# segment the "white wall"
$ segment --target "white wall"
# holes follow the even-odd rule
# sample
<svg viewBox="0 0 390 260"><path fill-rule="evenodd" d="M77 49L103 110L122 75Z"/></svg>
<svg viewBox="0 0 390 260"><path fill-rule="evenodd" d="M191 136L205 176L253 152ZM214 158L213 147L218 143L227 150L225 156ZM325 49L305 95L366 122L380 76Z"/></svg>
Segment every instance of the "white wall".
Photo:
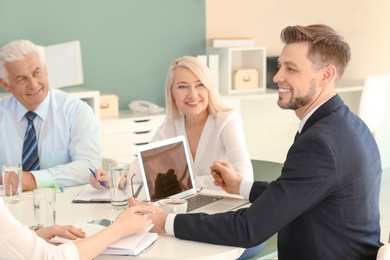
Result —
<svg viewBox="0 0 390 260"><path fill-rule="evenodd" d="M383 169L390 169L390 116L390 102L387 103L387 108L386 117L382 126L379 127L378 131L376 131L375 136L376 140L377 140L381 155L382 165ZM390 91L388 91L388 96L387 100L390 101Z"/></svg>
<svg viewBox="0 0 390 260"><path fill-rule="evenodd" d="M292 1L287 0L206 0L206 33L207 45L211 46L211 38L246 37L252 37L255 41L255 45L267 47L267 55L279 55L283 46L280 40L280 31L288 25L307 25L317 23L328 24L341 34L350 45L352 54L352 58L342 80L350 80L363 79L370 74L390 73L390 0L373 0L369 1L361 0L333 0L323 1L301 0ZM387 118L384 126L379 130L376 136L382 157L382 164L384 169L390 167L390 111L390 104L388 104Z"/></svg>
<svg viewBox="0 0 390 260"><path fill-rule="evenodd" d="M206 37L209 46L211 38L226 37L252 37L255 41L255 45L266 46L268 55L279 55L282 47L279 36L281 30L285 27L291 25L306 25L316 23L324 23L330 25L343 36L350 45L352 53L352 60L344 75L344 80L361 79L370 74L390 72L390 0L373 0L369 1L361 0L333 0L323 1L301 0L292 1L286 0L206 0Z"/></svg>

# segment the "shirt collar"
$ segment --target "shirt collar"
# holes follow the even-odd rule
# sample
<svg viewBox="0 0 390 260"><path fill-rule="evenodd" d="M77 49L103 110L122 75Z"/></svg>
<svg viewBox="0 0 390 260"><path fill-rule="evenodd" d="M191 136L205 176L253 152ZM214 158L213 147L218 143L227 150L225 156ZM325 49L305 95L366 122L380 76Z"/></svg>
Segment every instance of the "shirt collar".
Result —
<svg viewBox="0 0 390 260"><path fill-rule="evenodd" d="M324 101L324 102L320 104L309 112L301 121L299 124L299 126L298 131L300 135L301 133L301 132L305 124L312 114L321 106L326 102L329 100Z"/></svg>
<svg viewBox="0 0 390 260"><path fill-rule="evenodd" d="M33 111L44 121L46 120L49 109L50 102L51 98L51 91L50 89L46 97L43 101L38 107L38 108ZM17 114L19 122L21 122L25 115L29 110L27 110L18 100L17 102L16 108L17 110Z"/></svg>

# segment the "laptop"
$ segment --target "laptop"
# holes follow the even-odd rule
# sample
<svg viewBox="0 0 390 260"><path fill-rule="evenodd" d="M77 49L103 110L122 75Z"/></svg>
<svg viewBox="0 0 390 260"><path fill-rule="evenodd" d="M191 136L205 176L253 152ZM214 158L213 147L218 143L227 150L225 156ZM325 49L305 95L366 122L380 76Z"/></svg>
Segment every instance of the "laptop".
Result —
<svg viewBox="0 0 390 260"><path fill-rule="evenodd" d="M187 212L202 212L213 213L222 212L234 209L248 203L248 200L237 198L197 192L202 188L195 186L194 175L191 165L191 159L186 140L184 136L178 136L171 138L137 146L137 152L147 200L154 201L165 198L175 198L186 199L188 202L188 208ZM194 204L200 198L202 204L195 206Z"/></svg>

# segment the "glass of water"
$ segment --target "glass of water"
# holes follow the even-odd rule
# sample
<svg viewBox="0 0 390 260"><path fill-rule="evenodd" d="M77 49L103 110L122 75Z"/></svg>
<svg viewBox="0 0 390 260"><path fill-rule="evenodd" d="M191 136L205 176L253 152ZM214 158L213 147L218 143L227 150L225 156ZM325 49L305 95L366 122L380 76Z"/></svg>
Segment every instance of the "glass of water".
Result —
<svg viewBox="0 0 390 260"><path fill-rule="evenodd" d="M23 176L22 167L19 163L14 165L3 165L2 169L2 173L4 192L4 197L6 202L12 203L16 203L20 201L21 200L22 188L22 178Z"/></svg>
<svg viewBox="0 0 390 260"><path fill-rule="evenodd" d="M34 213L35 221L37 225L50 226L55 224L56 218L56 190L53 188L38 188L33 191L33 199Z"/></svg>
<svg viewBox="0 0 390 260"><path fill-rule="evenodd" d="M124 209L128 207L128 203L130 192L129 188L130 184L129 178L130 170L130 164L126 163L112 163L114 164L109 164L108 168L108 172L110 179L110 192L111 204L114 209Z"/></svg>

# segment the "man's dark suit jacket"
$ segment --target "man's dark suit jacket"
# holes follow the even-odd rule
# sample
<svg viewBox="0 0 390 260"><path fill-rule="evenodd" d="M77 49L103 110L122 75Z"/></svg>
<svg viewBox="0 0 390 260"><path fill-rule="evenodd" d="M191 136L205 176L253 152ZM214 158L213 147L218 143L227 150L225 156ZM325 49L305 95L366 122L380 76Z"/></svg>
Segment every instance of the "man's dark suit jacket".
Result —
<svg viewBox="0 0 390 260"><path fill-rule="evenodd" d="M246 209L212 215L202 214L180 214L176 216L174 224L175 237L216 244L237 246L247 248L260 244L278 232L278 259L307 259L311 260L322 259L331 260L344 259L374 259L380 246L380 235L379 196L382 170L379 151L373 136L363 121L349 110L340 97L336 95L318 108L310 117L305 124L300 135L289 149L280 177L271 183L255 181L251 190L249 199L253 205Z"/></svg>

